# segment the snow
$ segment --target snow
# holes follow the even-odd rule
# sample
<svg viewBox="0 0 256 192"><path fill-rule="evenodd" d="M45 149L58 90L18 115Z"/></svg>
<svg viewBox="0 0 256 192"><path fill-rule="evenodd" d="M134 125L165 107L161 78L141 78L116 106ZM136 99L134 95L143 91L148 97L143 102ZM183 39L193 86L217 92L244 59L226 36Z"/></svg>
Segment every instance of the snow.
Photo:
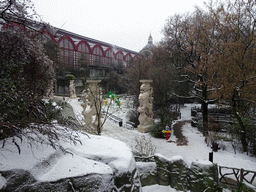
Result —
<svg viewBox="0 0 256 192"><path fill-rule="evenodd" d="M96 158L101 157L103 162L108 164L112 169L117 170L118 170L120 175L121 173L128 171L132 171L130 165L131 167L131 160L134 165L135 161L133 161L133 155L130 148L124 143L118 140L111 138L102 136L90 135L90 139L86 139L87 136L83 135L79 137L81 137L83 145L76 145L78 146L71 145L69 149L72 153L76 154L80 154L84 157L91 158Z"/></svg>
<svg viewBox="0 0 256 192"><path fill-rule="evenodd" d="M111 174L116 173L117 175L129 171L131 172L135 165L135 161L130 148L124 143L118 140L112 138L101 136L91 135L87 136L81 133L79 134L82 144L73 145L73 144L63 142L62 145L66 150L70 152L65 154L61 151L57 150L57 151L46 145L42 144L38 146L34 145L32 149L25 139L21 142L18 143L21 149L21 155L14 144L10 144L8 140L0 155L0 170L5 171L15 169L21 169L29 171L38 181L55 181L63 178L80 176L94 173L103 174ZM4 185L4 181L2 177L0 177L0 185Z"/></svg>
<svg viewBox="0 0 256 192"><path fill-rule="evenodd" d="M90 135L90 138L83 134L79 134L82 144L74 145L67 143L62 143L65 148L73 154L64 154L60 151L56 151L47 145L34 145L31 147L24 139L22 143L18 140L21 150L20 156L15 145L6 143L5 147L1 149L0 158L0 170L22 169L30 171L36 179L43 181L54 181L66 177L70 177L93 173L108 174L112 174L118 172L117 174L127 171L131 171L130 169L135 163L133 156L131 151L135 144L135 137L140 136L151 137L149 133L139 133L136 129L130 130L122 127L110 121L107 120L103 128L102 136ZM212 164L208 160L209 156L209 152L212 152L211 148L206 145L203 135L195 128L191 127L190 123L185 123L182 128L183 135L187 137L188 145L184 146L177 146L175 142L166 142L166 139L151 138L152 143L156 148L156 154L161 158L171 161L176 161L182 159L190 166L192 162L207 165ZM213 162L221 166L236 167L234 168L256 171L256 158L239 152L235 155L232 148L227 146L225 151L221 150L217 152L213 152ZM69 99L68 102L73 108L75 115L80 122L84 119L81 114L82 110L81 103L76 99ZM174 192L177 191L168 186L151 185L143 188L143 192L152 191ZM190 111L191 107L196 106L192 104L186 104L181 110L181 120L191 120ZM127 110L123 110L116 115L125 120ZM0 190L6 183L5 179L0 174ZM176 141L176 137L172 134L169 140ZM96 157L101 158L100 162L95 160ZM138 167L144 169L142 162ZM125 101L120 102L125 104ZM0 145L2 145L1 140Z"/></svg>
<svg viewBox="0 0 256 192"><path fill-rule="evenodd" d="M202 134L196 128L192 127L190 123L186 122L182 128L183 134L188 139L188 145L182 146L177 146L175 142L168 142L164 139L154 138L152 136L151 140L153 144L156 148L156 154L160 157L165 159L169 161L173 161L177 160L182 159L189 165L196 162L201 163L204 165L212 164L209 161L209 154L213 150L205 144L205 139ZM248 156L244 153L237 152L235 155L231 145L227 145L225 150L220 150L217 152L213 152L213 163L216 163L220 166L234 167L235 168L256 171L256 158ZM121 127L114 123L106 120L103 130L102 135L115 138L127 143L127 145L133 148L135 144L134 140L136 136L144 135L147 137L151 137L149 133L141 133L135 130L131 130ZM185 104L181 109L181 119L178 121L184 121L191 120L191 107L200 107L200 104ZM81 117L81 104L76 100L70 100L69 104L70 103L73 107L77 117ZM160 187L158 191L171 190L175 190L168 188L162 188L162 186L152 186L152 190L150 187L143 188L143 191L156 191L155 188ZM113 114L125 120L127 114L119 112L119 113ZM172 134L168 141L176 141L176 137ZM209 108L214 107L214 105L209 105ZM121 101L121 103L125 103L127 101ZM127 111L125 108L123 111Z"/></svg>
<svg viewBox="0 0 256 192"><path fill-rule="evenodd" d="M136 163L137 169L138 169L140 173L149 172L152 170L154 170L156 167L156 163L154 162L138 162Z"/></svg>
<svg viewBox="0 0 256 192"><path fill-rule="evenodd" d="M201 168L206 167L210 167L214 164L212 162L204 160L195 160L191 163L194 165L196 165L200 167L201 166L203 167Z"/></svg>
<svg viewBox="0 0 256 192"><path fill-rule="evenodd" d="M149 186L142 187L142 191L145 192L156 192L154 191L163 192L175 192L178 190L173 189L169 186L153 185Z"/></svg>
<svg viewBox="0 0 256 192"><path fill-rule="evenodd" d="M37 178L37 180L42 181L56 181L63 178L74 177L86 175L94 173L105 174L113 174L112 170L110 167L103 163L88 159L85 158L80 156L74 155L73 156L69 154L67 156L60 158L53 168L52 168L46 173Z"/></svg>

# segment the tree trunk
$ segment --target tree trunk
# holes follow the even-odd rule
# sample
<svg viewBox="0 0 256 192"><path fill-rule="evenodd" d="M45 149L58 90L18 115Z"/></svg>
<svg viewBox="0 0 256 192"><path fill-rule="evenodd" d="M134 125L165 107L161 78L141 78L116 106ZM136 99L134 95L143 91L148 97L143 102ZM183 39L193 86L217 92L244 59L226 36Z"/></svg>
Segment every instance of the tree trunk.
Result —
<svg viewBox="0 0 256 192"><path fill-rule="evenodd" d="M203 132L204 136L208 135L208 104L206 102L202 102L202 106L201 106L203 118Z"/></svg>
<svg viewBox="0 0 256 192"><path fill-rule="evenodd" d="M203 86L202 89L202 94L203 100L201 104L202 113L203 117L203 134L204 136L208 135L208 103L206 102L207 100L207 86Z"/></svg>
<svg viewBox="0 0 256 192"><path fill-rule="evenodd" d="M243 148L243 152L247 152L249 150L247 149L248 145L246 139L246 128L242 120L242 119L238 113L234 110L234 113L235 117L237 120L241 130L240 131L240 137Z"/></svg>
<svg viewBox="0 0 256 192"><path fill-rule="evenodd" d="M240 133L240 138L243 148L243 152L248 152L248 144L246 140L246 128L242 120L242 118L238 112L237 113L237 109L238 105L237 102L235 98L236 98L237 92L235 91L232 98L232 110L234 115L238 122L240 128L239 135Z"/></svg>

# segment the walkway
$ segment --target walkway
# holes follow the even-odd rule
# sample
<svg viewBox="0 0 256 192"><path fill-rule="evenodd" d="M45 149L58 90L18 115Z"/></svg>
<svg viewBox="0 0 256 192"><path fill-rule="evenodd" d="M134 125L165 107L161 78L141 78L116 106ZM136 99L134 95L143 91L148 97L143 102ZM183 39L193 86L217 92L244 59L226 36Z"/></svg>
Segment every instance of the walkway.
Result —
<svg viewBox="0 0 256 192"><path fill-rule="evenodd" d="M177 138L176 141L177 146L187 145L188 143L187 138L183 135L182 130L182 126L186 123L183 121L177 121L173 126L173 131L176 138Z"/></svg>

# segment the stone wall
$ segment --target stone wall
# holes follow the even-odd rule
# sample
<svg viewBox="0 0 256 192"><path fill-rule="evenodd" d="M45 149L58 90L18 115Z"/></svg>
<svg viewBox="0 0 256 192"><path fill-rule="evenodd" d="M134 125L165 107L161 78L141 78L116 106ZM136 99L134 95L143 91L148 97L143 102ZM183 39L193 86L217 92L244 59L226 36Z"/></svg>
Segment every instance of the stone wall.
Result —
<svg viewBox="0 0 256 192"><path fill-rule="evenodd" d="M154 162L143 162L141 161L136 163L139 173L142 187L145 186L157 184L161 185L170 186L176 190L185 191L189 191L194 192L203 191L207 188L207 192L211 191L218 192L218 172L217 165L212 163L208 161L199 161L197 160L192 162L190 166L183 160L181 156L176 156L170 159L169 159L164 156L160 154L154 154Z"/></svg>

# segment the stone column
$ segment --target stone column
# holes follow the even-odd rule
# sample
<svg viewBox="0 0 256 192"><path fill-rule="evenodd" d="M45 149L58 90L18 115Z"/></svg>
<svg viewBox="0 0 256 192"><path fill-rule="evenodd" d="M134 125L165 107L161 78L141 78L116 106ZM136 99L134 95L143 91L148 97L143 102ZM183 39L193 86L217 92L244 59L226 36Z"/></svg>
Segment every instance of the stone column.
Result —
<svg viewBox="0 0 256 192"><path fill-rule="evenodd" d="M139 116L139 120L140 124L138 126L138 131L144 133L149 132L153 125L154 120L153 117L153 88L149 85L154 81L152 80L140 80L140 81L142 84L140 88L139 100L139 104L138 111L140 113Z"/></svg>
<svg viewBox="0 0 256 192"><path fill-rule="evenodd" d="M74 80L70 80L69 88L70 98L76 98L77 96L76 97L75 85Z"/></svg>

